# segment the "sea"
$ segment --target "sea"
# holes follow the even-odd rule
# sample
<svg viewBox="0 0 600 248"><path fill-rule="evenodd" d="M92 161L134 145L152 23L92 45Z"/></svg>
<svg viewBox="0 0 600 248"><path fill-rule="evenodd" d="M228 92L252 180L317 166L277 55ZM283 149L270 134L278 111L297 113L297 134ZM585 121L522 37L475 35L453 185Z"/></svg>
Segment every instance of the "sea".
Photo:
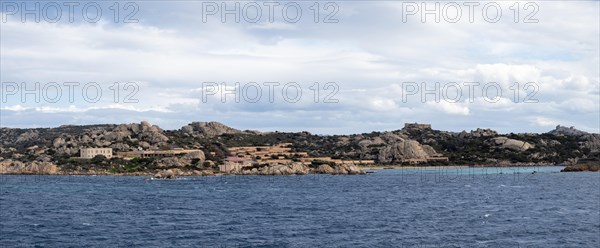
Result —
<svg viewBox="0 0 600 248"><path fill-rule="evenodd" d="M481 168L407 168L374 170L365 175L235 176L188 177L175 180L150 180L146 177L104 176L0 175L0 247L593 247L600 248L600 172L561 173L559 166L537 167Z"/></svg>

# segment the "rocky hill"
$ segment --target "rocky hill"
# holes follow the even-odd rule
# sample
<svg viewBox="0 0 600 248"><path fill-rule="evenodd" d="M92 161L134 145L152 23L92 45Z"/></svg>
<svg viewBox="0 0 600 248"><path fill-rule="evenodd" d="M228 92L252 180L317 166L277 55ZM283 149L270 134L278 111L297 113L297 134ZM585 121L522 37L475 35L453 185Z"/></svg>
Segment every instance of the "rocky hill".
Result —
<svg viewBox="0 0 600 248"><path fill-rule="evenodd" d="M184 126L180 129L180 133L193 137L200 138L198 137L205 138L210 138L219 136L225 134L239 134L244 133L259 134L259 132L253 131L243 131L229 127L221 123L217 122L194 122Z"/></svg>
<svg viewBox="0 0 600 248"><path fill-rule="evenodd" d="M563 127L558 126L555 130L540 134L531 133L521 134L500 134L490 129L479 129L468 132L448 132L433 130L404 130L410 138L431 146L441 153L447 154L452 162L459 164L497 164L501 165L520 164L573 164L580 158L586 158L591 154L600 150L600 135L588 133L574 129L570 132L562 133Z"/></svg>
<svg viewBox="0 0 600 248"><path fill-rule="evenodd" d="M489 166L574 164L581 159L588 160L600 151L600 135L560 126L550 132L539 134L500 134L490 129L479 129L468 132L451 132L435 130L428 125L408 125L396 131L366 133L362 134L325 136L302 132L297 133L244 131L232 128L217 122L193 122L177 130L164 130L147 122L115 125L62 126L54 128L36 128L32 129L0 128L0 173L152 173L174 169L193 174L209 174L218 171L218 166L228 154L227 148L237 146L275 145L281 143L292 143L293 151L306 152L315 157L326 156L338 159L373 160L380 164L401 164L413 161L435 165L466 165ZM87 147L111 147L114 152L140 150L197 149L201 151L190 155L167 158L140 158L131 160L96 158L89 160L72 159L79 156L79 149ZM449 161L429 159L447 157Z"/></svg>

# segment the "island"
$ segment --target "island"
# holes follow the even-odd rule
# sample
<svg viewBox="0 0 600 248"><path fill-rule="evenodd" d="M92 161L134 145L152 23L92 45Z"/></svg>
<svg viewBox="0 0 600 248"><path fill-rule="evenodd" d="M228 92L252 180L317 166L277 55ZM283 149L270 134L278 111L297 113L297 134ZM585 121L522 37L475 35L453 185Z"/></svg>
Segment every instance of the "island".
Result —
<svg viewBox="0 0 600 248"><path fill-rule="evenodd" d="M307 132L264 132L236 129L218 122L194 122L175 130L165 130L146 121L128 124L68 125L52 128L0 128L0 174L106 175L132 175L151 176L155 178L173 178L183 176L233 175L287 175L328 174L351 175L365 174L368 168L382 167L389 168L400 166L533 166L562 165L568 167L563 171L597 171L600 158L600 134L584 132L571 127L557 126L554 130L544 133L500 134L492 129L480 129L458 132L435 130L430 124L407 123L399 130L346 135L318 135Z"/></svg>

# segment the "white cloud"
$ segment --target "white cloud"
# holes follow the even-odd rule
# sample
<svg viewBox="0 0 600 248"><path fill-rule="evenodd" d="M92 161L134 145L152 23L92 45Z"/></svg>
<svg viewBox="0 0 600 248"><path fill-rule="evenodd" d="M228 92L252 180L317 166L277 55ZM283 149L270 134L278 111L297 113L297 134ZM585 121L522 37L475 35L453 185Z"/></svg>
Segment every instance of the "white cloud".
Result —
<svg viewBox="0 0 600 248"><path fill-rule="evenodd" d="M600 106L599 49L599 32L598 2L579 1L575 2L538 2L540 9L536 24L514 23L506 2L502 3L507 15L500 23L422 23L416 20L403 24L398 2L378 2L367 4L356 2L340 2L339 23L312 23L312 16L296 24L278 21L273 23L239 23L201 22L196 12L197 3L163 4L159 2L140 3L147 14L139 17L140 24L84 23L62 23L56 24L13 21L2 23L0 72L3 82L98 82L105 88L116 82L139 82L138 104L117 104L107 100L93 104L82 102L53 104L10 101L0 107L4 114L20 113L21 119L2 118L2 125L31 125L73 120L95 122L101 120L136 122L142 117L175 128L191 121L216 119L237 124L239 128L257 128L266 123L253 121L259 117L271 122L275 129L321 130L333 133L367 131L374 128L391 129L401 126L403 122L433 122L440 129L462 129L491 126L507 131L543 131L551 123L566 121L575 126L598 132ZM274 103L222 103L213 97L209 103L201 103L201 91L197 90L203 82L225 82L229 84L270 81L301 83L307 98L297 103L291 104L279 100ZM460 83L472 81L483 83L496 82L502 87L502 98L492 104L482 99L480 87L473 103L464 98L458 102L425 103L416 99L403 103L401 82ZM312 103L309 88L314 82L336 82L339 87L337 104ZM523 98L530 92L522 88L526 82L536 82L539 88L535 96L539 103L522 103ZM533 126L514 127L507 117L527 121ZM515 100L511 88L516 81L520 83L520 98ZM113 119L104 112L111 110L123 114ZM53 118L48 114L55 114L63 119ZM296 116L314 120L306 122ZM321 100L327 92L321 91ZM373 125L361 124L366 120Z"/></svg>
<svg viewBox="0 0 600 248"><path fill-rule="evenodd" d="M116 104L112 104L105 107L90 107L84 108L78 107L74 105L70 105L65 107L53 107L47 106L29 107L25 107L20 105L4 106L0 108L0 110L7 110L15 112L28 112L51 113L82 113L87 112L93 110L124 110L136 112L157 112L168 113L174 111L161 107L141 108L137 108L133 106L129 105Z"/></svg>
<svg viewBox="0 0 600 248"><path fill-rule="evenodd" d="M468 107L458 103L454 103L446 101L442 101L438 102L427 102L427 103L431 108L440 110L441 111L447 114L452 115L465 115L463 116L469 115L470 111Z"/></svg>
<svg viewBox="0 0 600 248"><path fill-rule="evenodd" d="M374 99L369 102L369 103L371 107L374 111L392 111L398 108L398 107L394 101L390 99Z"/></svg>
<svg viewBox="0 0 600 248"><path fill-rule="evenodd" d="M297 26L290 24L292 23L278 22L272 22L274 23L268 22L263 22L255 25L252 25L248 28L253 29L273 30L295 30Z"/></svg>
<svg viewBox="0 0 600 248"><path fill-rule="evenodd" d="M536 125L543 127L553 127L558 125L562 123L560 121L544 117L539 117L539 116L538 117L534 117L531 121Z"/></svg>

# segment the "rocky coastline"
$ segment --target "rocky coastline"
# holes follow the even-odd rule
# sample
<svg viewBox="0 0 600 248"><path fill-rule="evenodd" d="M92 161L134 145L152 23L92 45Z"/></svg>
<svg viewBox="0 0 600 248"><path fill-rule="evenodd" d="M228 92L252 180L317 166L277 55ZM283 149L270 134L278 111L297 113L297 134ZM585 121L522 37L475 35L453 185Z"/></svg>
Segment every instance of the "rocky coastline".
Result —
<svg viewBox="0 0 600 248"><path fill-rule="evenodd" d="M44 168L44 167L35 166L18 169L13 168L9 171L0 166L0 175L43 175L66 176L140 176L149 177L157 179L171 179L192 176L279 176L320 174L341 175L364 175L374 170L387 169L422 168L474 168L497 167L520 167L543 166L562 166L564 165L557 165L524 163L522 164L498 165L477 165L475 166L463 165L429 166L411 165L413 166L401 165L387 165L359 166L347 165L339 166L321 165L316 168L312 168L298 164L286 165L275 165L236 171L228 172L223 172L216 170L182 170L177 168L154 171L146 171L118 173L105 170L73 171L68 172L57 170L55 165ZM599 166L578 165L565 167L564 172L583 171L599 171Z"/></svg>
<svg viewBox="0 0 600 248"><path fill-rule="evenodd" d="M73 172L66 172L54 170L28 170L30 169L8 171L0 170L0 175L35 175L78 176L140 176L151 177L157 179L173 179L181 177L194 176L225 176L229 175L244 176L256 175L265 176L278 176L297 175L320 174L343 175L362 175L367 174L367 170L356 166L344 166L332 167L328 165L322 165L315 169L300 165L275 165L273 166L267 166L260 169L256 169L227 172L223 172L210 170L196 170L186 171L176 168L172 169L162 170L155 172L148 171L144 172L137 172L115 173L108 171L94 171L96 170Z"/></svg>
<svg viewBox="0 0 600 248"><path fill-rule="evenodd" d="M406 124L404 128L395 131L377 132L347 135L316 135L305 132L288 133L282 132L262 132L236 129L217 122L193 122L177 130L166 130L144 121L140 123L75 126L70 125L53 128L0 128L0 174L39 175L128 175L151 176L161 178L186 176L239 175L296 175L317 174L364 175L371 167L358 164L339 164L338 161L375 161L371 166L385 167L408 166L459 166L482 167L538 166L559 165L568 166L564 171L596 170L594 166L583 167L600 161L600 134L584 132L576 129L559 126L547 133L501 134L489 129L478 129L467 132L453 132L434 130L427 124ZM289 143L290 154L305 154L310 157L333 159L329 161L318 161L306 162L292 155L272 154L266 159L286 162L270 162L245 154L253 163L231 171L223 171L221 167L233 155L230 148L243 147L273 146L280 143ZM115 154L139 151L176 151L173 149L186 149L193 152L165 157L106 157L101 155L83 160L80 153L81 148L110 148Z"/></svg>
<svg viewBox="0 0 600 248"><path fill-rule="evenodd" d="M587 171L594 172L600 172L600 155L598 154L594 154L594 155L584 159L579 159L574 165L570 165L563 169L562 172L583 172Z"/></svg>

